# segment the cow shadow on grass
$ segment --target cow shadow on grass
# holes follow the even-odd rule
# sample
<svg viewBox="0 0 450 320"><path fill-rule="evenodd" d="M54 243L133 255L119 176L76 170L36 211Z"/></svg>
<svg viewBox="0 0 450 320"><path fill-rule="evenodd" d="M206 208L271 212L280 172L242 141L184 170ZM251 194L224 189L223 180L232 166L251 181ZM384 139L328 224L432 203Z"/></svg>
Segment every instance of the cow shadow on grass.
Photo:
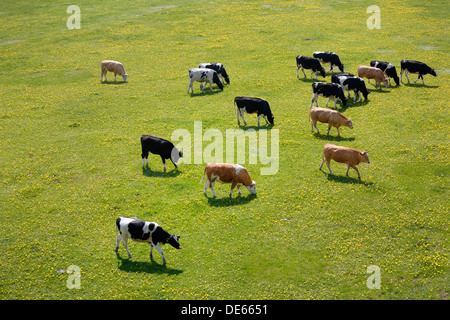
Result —
<svg viewBox="0 0 450 320"><path fill-rule="evenodd" d="M127 258L125 259L120 256L119 253L115 253L118 259L118 269L128 272L142 272L156 274L160 274L177 275L183 272L183 270L175 269L166 266L162 264L158 263L152 258L150 262L148 261L136 261Z"/></svg>
<svg viewBox="0 0 450 320"><path fill-rule="evenodd" d="M201 96L214 95L222 92L224 90L216 89L218 90L214 90L214 87L212 91L211 91L208 86L208 88L204 88L206 89L203 91L200 90L202 89L199 89L200 91L192 93L193 92L189 93L190 97L196 97Z"/></svg>
<svg viewBox="0 0 450 320"><path fill-rule="evenodd" d="M239 124L239 129L247 130L252 129L256 131L258 131L262 129L266 129L270 130L276 125L274 124L267 124L266 125L265 120L262 120L264 123L264 125L259 125L261 126L255 125L245 125ZM261 123L261 119L260 122Z"/></svg>
<svg viewBox="0 0 450 320"><path fill-rule="evenodd" d="M248 196L244 196L240 195L230 198L229 197L217 198L205 196L208 200L208 204L211 206L216 207L226 207L245 204L248 203L257 198L257 195L251 194L246 195Z"/></svg>
<svg viewBox="0 0 450 320"><path fill-rule="evenodd" d="M334 141L354 141L355 139L355 137L348 137L348 138L340 136L334 135L328 135L315 132L314 131L313 136L321 140ZM334 128L330 129L333 130L333 129ZM324 129L325 131L327 130L325 129Z"/></svg>
<svg viewBox="0 0 450 320"><path fill-rule="evenodd" d="M143 175L147 177L175 177L181 174L181 172L176 168L175 168L171 171L167 172L161 171L154 171L150 168L147 166L146 166L142 168Z"/></svg>
<svg viewBox="0 0 450 320"><path fill-rule="evenodd" d="M409 87L416 87L433 88L439 88L439 86L435 85L429 85L425 84L425 85L421 83L402 83L404 86Z"/></svg>
<svg viewBox="0 0 450 320"><path fill-rule="evenodd" d="M327 176L327 180L329 181L333 181L342 183L351 184L357 184L367 186L371 186L375 185L371 182L368 182L352 177L344 175L339 175L331 174L331 173L320 170L323 174ZM354 169L349 169L352 170Z"/></svg>
<svg viewBox="0 0 450 320"><path fill-rule="evenodd" d="M326 79L327 78L321 78L323 79L319 78L317 80L314 76L314 78L311 78L299 77L298 80L306 83L311 83L311 84L315 82L327 82Z"/></svg>
<svg viewBox="0 0 450 320"><path fill-rule="evenodd" d="M102 81L101 84L114 85L118 85L125 84L128 82L120 81Z"/></svg>

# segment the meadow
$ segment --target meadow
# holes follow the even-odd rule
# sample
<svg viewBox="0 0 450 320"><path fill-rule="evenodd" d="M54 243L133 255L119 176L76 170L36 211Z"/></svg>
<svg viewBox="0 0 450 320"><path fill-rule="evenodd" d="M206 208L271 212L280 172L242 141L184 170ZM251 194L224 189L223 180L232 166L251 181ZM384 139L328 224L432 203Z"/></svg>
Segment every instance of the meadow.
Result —
<svg viewBox="0 0 450 320"><path fill-rule="evenodd" d="M449 1L442 1L279 1L75 1L81 12L81 29L67 29L67 1L19 1L0 3L0 76L0 299L436 299L449 299L449 128ZM180 164L176 171L169 160L164 174L160 156L149 157L149 170L141 167L140 135L151 134L168 139L176 129L194 130L194 121L201 121L202 129L238 129L233 98L242 95L260 97L270 102L276 125L260 128L279 132L279 169L275 175L260 175L261 164L242 163L257 183L257 196L251 196L244 187L242 195L228 199L229 185L216 184L217 199L203 195L202 175L205 163ZM368 102L353 102L353 92L346 108L338 103L338 110L353 120L354 129L342 128L340 138L333 128L327 138L325 124L318 124L321 134L311 133L308 115L314 78L296 78L296 55L310 55L317 50L338 52L347 72L356 73L357 66L377 59L393 63L400 72L400 59L421 60L436 69L437 77L425 76L425 86L420 82L375 90L372 80ZM180 236L181 250L163 246L167 263L164 267L157 251L151 261L147 244L128 243L134 259L129 260L122 245L115 255L115 220L119 215L157 222L168 231ZM369 151L371 164L360 164L361 182L352 169L346 178L346 165L331 162L334 175L319 169L325 142ZM232 81L223 91L206 89L202 94L196 82L193 94L187 94L188 70L203 62L222 62ZM127 84L108 73L108 82L100 83L100 61L107 59L122 61L129 76ZM375 4L381 8L381 29L368 29L366 7ZM68 289L66 269L73 264L80 268L81 289ZM380 267L381 289L368 289L368 266ZM247 128L257 129L255 116L246 115ZM318 80L330 82L331 72ZM323 107L327 99L319 98L319 106Z"/></svg>

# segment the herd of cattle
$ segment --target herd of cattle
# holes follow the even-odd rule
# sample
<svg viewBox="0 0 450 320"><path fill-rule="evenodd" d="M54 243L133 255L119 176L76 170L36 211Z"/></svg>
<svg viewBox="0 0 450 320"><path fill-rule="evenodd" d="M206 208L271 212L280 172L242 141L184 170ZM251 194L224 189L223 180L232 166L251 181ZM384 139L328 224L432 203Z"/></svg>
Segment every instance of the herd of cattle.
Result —
<svg viewBox="0 0 450 320"><path fill-rule="evenodd" d="M311 76L319 74L325 78L326 74L321 64L330 63L330 73L335 66L341 71L331 76L331 83L315 82L311 85L313 93L310 108L311 132L316 128L318 134L317 122L328 123L327 137L332 127L336 127L338 136L340 136L339 127L344 126L353 129L353 121L336 110L318 107L318 96L328 98L327 105L332 98L337 109L336 101L340 100L343 106L347 106L347 101L350 97L350 91L354 91L354 101L361 99L360 92L367 101L369 93L363 78L367 78L369 83L372 78L375 82L375 88L382 88L382 83L388 88L392 77L398 86L404 73L409 83L408 73L419 74L415 82L421 79L424 85L423 75L429 74L436 76L435 70L421 62L410 60L402 60L399 79L395 66L390 63L381 61L371 61L370 66L360 65L357 69L357 75L344 72L344 66L335 52L313 52L313 57L309 57L300 55L296 57L298 78L300 68L306 78L305 69L311 70ZM167 264L160 244L170 243L174 248L181 249L177 236L169 234L155 222L148 222L135 218L129 218L119 217L116 221L117 232L116 241L116 253L121 239L129 258L131 258L127 243L128 239L150 243L150 257L152 257L152 247L156 248L162 256L163 264ZM208 186L215 198L214 186L215 182L231 183L230 198L235 187L241 195L240 186L245 186L251 194L256 194L256 182L251 179L247 170L242 165L222 163L210 163L205 166L202 182L205 176L204 194L206 195ZM230 80L224 66L220 63L202 63L196 68L189 69L189 82L188 91L194 92L193 83L199 81L202 92L208 83L212 91L213 82L220 90L224 90L224 82L230 85ZM331 174L330 160L347 164L346 176L351 168L357 171L358 179L362 179L356 166L361 162L370 163L367 150L363 151L327 143L323 149L323 159L319 171L325 162ZM142 155L142 166L148 165L148 157L149 153L160 155L166 172L165 160L169 159L177 169L177 161L184 155L170 141L151 135L142 135L141 139ZM241 117L245 125L244 113L257 114L257 122L260 127L260 115L264 118L267 124L274 125L274 118L268 102L264 99L253 97L240 96L234 98L238 125ZM101 82L108 71L114 73L115 81L117 75L122 76L123 81L127 82L128 75L122 63L110 60L101 61ZM317 107L312 107L315 101Z"/></svg>

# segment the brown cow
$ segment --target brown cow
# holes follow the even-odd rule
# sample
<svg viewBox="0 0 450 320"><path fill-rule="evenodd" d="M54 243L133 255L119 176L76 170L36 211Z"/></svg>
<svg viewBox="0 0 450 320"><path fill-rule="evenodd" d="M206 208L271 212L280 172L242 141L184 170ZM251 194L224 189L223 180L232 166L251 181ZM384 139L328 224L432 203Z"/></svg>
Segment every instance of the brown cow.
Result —
<svg viewBox="0 0 450 320"><path fill-rule="evenodd" d="M327 136L329 135L329 132L332 126L337 128L338 137L340 136L339 127L342 125L349 127L351 129L353 129L352 120L346 117L339 112L335 110L327 109L318 107L310 108L311 128L312 132L314 132L314 126L319 134L319 130L317 127L317 121L324 123L328 123L328 127Z"/></svg>
<svg viewBox="0 0 450 320"><path fill-rule="evenodd" d="M375 87L376 89L379 83L380 91L381 89L381 82L383 82L384 83L386 88L389 87L389 83L387 78L385 74L381 69L374 67L373 67L361 65L357 67L357 73L358 77L363 78L363 77L367 78L370 83L370 79L375 79L376 85L375 83Z"/></svg>
<svg viewBox="0 0 450 320"><path fill-rule="evenodd" d="M222 183L231 183L231 189L229 195L231 199L233 190L237 186L239 194L242 194L239 188L242 185L246 186L249 192L256 195L256 182L252 181L247 170L240 165L235 164L217 163L208 163L205 168L203 177L201 181L202 181L206 173L207 178L204 189L205 196L207 192L208 183L209 184L213 197L217 197L214 191L214 184L216 180Z"/></svg>
<svg viewBox="0 0 450 320"><path fill-rule="evenodd" d="M103 78L104 75L105 77L105 81L107 81L106 74L109 70L109 72L114 72L115 80L113 81L116 81L116 76L117 74L122 76L124 82L127 82L127 79L128 75L125 70L123 64L119 62L111 60L105 60L101 62L101 82Z"/></svg>
<svg viewBox="0 0 450 320"><path fill-rule="evenodd" d="M363 152L353 149L345 147L329 144L325 144L323 151L324 156L321 164L318 170L321 170L324 163L326 160L329 171L332 175L333 173L330 167L330 163L331 159L337 162L347 164L347 170L346 174L348 177L349 168L352 167L356 171L358 175L358 179L361 179L359 172L356 166L361 162L365 162L370 164L368 156L368 151L366 150Z"/></svg>

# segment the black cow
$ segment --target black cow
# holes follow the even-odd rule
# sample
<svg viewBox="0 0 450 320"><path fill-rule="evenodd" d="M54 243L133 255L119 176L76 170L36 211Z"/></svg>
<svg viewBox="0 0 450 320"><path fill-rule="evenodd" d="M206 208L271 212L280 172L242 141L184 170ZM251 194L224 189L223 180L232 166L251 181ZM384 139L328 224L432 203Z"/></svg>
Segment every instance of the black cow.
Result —
<svg viewBox="0 0 450 320"><path fill-rule="evenodd" d="M336 103L337 98L341 100L344 106L346 106L347 102L343 89L339 84L333 83L314 82L312 85L313 93L311 104L310 108L312 108L314 100L316 103L317 108L318 106L317 100L319 95L328 98L328 100L325 106L327 106L331 98L334 98L335 108L337 108Z"/></svg>
<svg viewBox="0 0 450 320"><path fill-rule="evenodd" d="M200 63L199 66L199 68L205 68L212 69L216 71L219 77L219 78L223 78L226 82L228 84L230 84L230 80L228 75L226 71L224 66L220 63Z"/></svg>
<svg viewBox="0 0 450 320"><path fill-rule="evenodd" d="M341 62L338 55L337 54L333 52L328 52L318 51L313 53L313 57L317 59L322 63L330 63L331 69L330 67L330 71L332 71L334 66L338 67L341 72L344 72L344 66Z"/></svg>
<svg viewBox="0 0 450 320"><path fill-rule="evenodd" d="M345 73L341 73L340 75L336 74L332 76L332 82L335 83L340 84L343 89L348 91L347 99L351 98L350 97L350 90L353 90L355 93L354 102L358 98L360 98L359 93L360 92L362 93L366 101L369 93L366 87L365 82L362 78L356 77L351 74L349 75L351 76L342 75Z"/></svg>
<svg viewBox="0 0 450 320"><path fill-rule="evenodd" d="M401 69L400 76L402 83L402 76L404 72L406 77L408 81L408 83L410 82L407 73L414 73L419 74L418 78L413 82L416 83L419 78L422 79L422 83L424 84L423 75L430 74L434 76L437 76L436 71L424 63L417 61L411 60L407 60L403 59L405 60L401 60Z"/></svg>
<svg viewBox="0 0 450 320"><path fill-rule="evenodd" d="M325 71L323 67L321 65L319 60L315 58L311 57L308 57L300 55L296 57L297 67L297 78L299 78L298 69L299 71L300 67L306 79L306 73L305 75L304 69L311 69L311 79L313 72L315 75L317 80L317 72L321 72L320 73L324 78L325 76Z"/></svg>
<svg viewBox="0 0 450 320"><path fill-rule="evenodd" d="M179 158L183 157L183 153L176 148L170 141L151 135L142 135L141 137L142 155L142 164L144 168L144 158L148 167L148 156L149 152L160 155L164 166L164 171L166 171L165 159L170 159L176 168L178 168L176 164Z"/></svg>
<svg viewBox="0 0 450 320"><path fill-rule="evenodd" d="M271 111L269 104L266 100L259 98L241 96L234 99L234 103L237 107L237 117L238 125L240 125L240 121L239 116L241 116L243 121L246 126L247 124L244 118L244 111L250 114L253 113L257 113L258 119L258 126L260 126L259 117L262 115L265 120L267 125L270 121L270 124L274 125L274 117Z"/></svg>
<svg viewBox="0 0 450 320"><path fill-rule="evenodd" d="M390 78L393 78L398 87L400 84L400 82L395 66L388 62L378 61L370 61L370 66L378 68L385 72L385 73L388 77L389 81L389 85L391 85L390 80Z"/></svg>
<svg viewBox="0 0 450 320"><path fill-rule="evenodd" d="M155 222L148 222L135 218L129 218L119 217L116 221L117 234L116 239L116 246L115 251L118 252L120 241L121 239L130 260L132 257L128 249L128 238L138 242L146 242L150 244L150 257L152 260L152 250L154 246L162 256L164 266L166 263L160 244L164 244L168 243L176 249L182 249L178 241L180 237L175 235L171 235Z"/></svg>

